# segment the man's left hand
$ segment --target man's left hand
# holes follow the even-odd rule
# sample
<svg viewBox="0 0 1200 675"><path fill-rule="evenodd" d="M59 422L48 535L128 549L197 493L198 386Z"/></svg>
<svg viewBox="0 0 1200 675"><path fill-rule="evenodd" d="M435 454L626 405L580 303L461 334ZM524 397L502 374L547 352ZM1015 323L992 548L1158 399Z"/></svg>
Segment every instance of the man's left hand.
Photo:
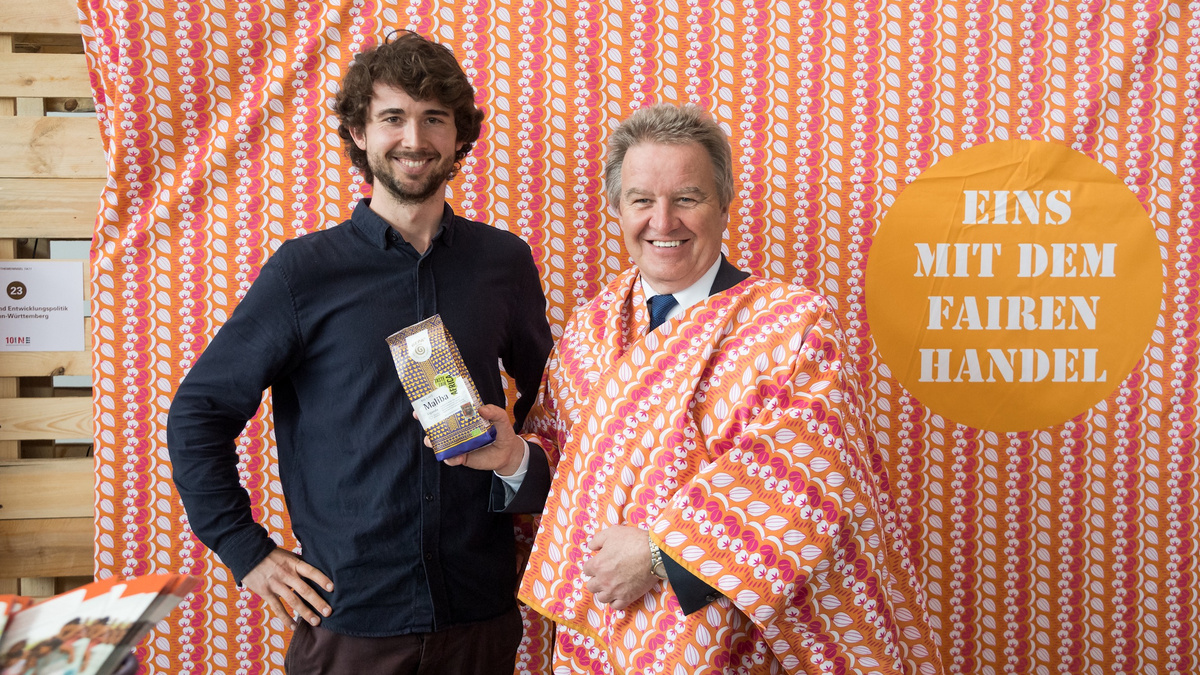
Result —
<svg viewBox="0 0 1200 675"><path fill-rule="evenodd" d="M648 533L640 528L625 526L613 526L598 532L589 542L589 548L596 553L582 566L582 571L592 577L587 583L588 590L592 592L597 602L609 604L616 610L623 610L651 590L658 579L651 571Z"/></svg>
<svg viewBox="0 0 1200 675"><path fill-rule="evenodd" d="M449 466L463 465L474 469L494 471L503 476L509 476L517 471L524 457L525 443L521 437L516 434L504 408L486 403L477 410L478 414L495 427L497 434L493 442L476 450L446 459L444 463ZM427 435L424 443L428 448L433 446Z"/></svg>

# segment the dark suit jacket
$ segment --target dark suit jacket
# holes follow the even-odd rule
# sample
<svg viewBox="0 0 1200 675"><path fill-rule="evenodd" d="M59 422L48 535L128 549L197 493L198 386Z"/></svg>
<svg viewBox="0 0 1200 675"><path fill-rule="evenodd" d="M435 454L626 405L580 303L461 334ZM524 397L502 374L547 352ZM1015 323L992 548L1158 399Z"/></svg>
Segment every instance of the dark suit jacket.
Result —
<svg viewBox="0 0 1200 675"><path fill-rule="evenodd" d="M505 505L507 494L504 483L497 477L493 477L491 509L496 512L517 513L539 513L543 510L552 479L545 454L537 444L529 443L530 454L526 476L520 488L510 501ZM669 581L685 614L689 614L716 600L720 593L665 554L663 558ZM746 279L751 275L736 268L722 256L718 270L710 291L710 296L731 289Z"/></svg>

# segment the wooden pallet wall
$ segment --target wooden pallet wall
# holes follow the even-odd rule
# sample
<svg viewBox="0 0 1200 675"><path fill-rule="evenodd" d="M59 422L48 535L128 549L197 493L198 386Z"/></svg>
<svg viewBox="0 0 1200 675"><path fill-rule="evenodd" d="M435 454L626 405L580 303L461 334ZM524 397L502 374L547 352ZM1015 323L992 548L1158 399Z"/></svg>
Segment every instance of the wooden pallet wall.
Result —
<svg viewBox="0 0 1200 675"><path fill-rule="evenodd" d="M74 0L4 0L0 5L0 259L47 257L51 240L90 240L106 172L98 124L94 116L63 117L47 116L47 112L95 112ZM85 352L0 352L0 593L15 592L36 596L48 596L92 579L94 568L94 466L90 443L63 444L62 439L89 439L93 436L91 389L55 387L54 375L90 376L90 324L85 329Z"/></svg>

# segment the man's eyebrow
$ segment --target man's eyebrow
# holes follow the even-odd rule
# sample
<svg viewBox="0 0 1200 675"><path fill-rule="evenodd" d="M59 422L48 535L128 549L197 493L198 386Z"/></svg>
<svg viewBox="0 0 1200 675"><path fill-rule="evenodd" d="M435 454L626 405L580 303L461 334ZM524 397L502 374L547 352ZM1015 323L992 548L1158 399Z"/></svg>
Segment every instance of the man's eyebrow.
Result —
<svg viewBox="0 0 1200 675"><path fill-rule="evenodd" d="M388 108L380 110L376 113L375 117L386 117L396 115L405 115L410 113L403 108ZM450 118L451 114L450 112L440 108L429 108L417 114L428 116L433 116Z"/></svg>
<svg viewBox="0 0 1200 675"><path fill-rule="evenodd" d="M671 193L671 197L690 196L697 197L702 200L708 196L706 192L697 186L686 186L675 190ZM653 196L653 192L639 188L630 188L624 192L624 197L629 198L641 196Z"/></svg>

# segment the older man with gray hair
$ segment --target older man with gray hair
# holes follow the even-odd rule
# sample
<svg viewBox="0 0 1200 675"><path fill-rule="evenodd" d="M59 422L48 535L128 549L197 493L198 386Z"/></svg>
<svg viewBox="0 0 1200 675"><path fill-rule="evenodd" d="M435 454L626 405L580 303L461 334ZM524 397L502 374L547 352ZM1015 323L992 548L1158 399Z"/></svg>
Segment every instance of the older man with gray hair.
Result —
<svg viewBox="0 0 1200 675"><path fill-rule="evenodd" d="M606 170L608 197L619 214L626 247L635 264L571 317L553 354L523 439L503 428L495 444L461 458L468 465L497 471L495 506L510 511L544 511L521 589L521 599L555 622L554 672L941 673L908 543L889 512L888 483L834 312L823 297L806 289L749 275L728 264L721 251L733 190L730 146L721 128L697 107L661 104L635 112L616 129L610 141Z"/></svg>

